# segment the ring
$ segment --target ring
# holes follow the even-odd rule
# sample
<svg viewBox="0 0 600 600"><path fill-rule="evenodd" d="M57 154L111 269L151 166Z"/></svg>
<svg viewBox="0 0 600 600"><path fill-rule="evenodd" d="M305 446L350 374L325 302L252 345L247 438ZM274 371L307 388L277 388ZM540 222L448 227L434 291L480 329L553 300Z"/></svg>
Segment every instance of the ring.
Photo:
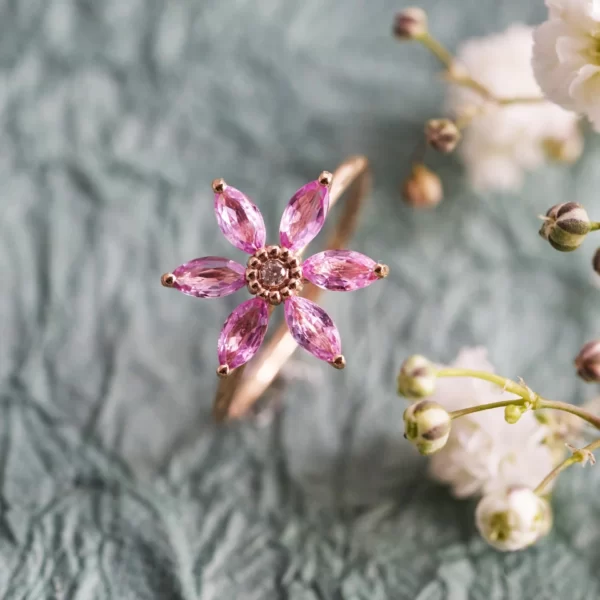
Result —
<svg viewBox="0 0 600 600"><path fill-rule="evenodd" d="M322 289L333 291L351 291L363 288L388 275L388 267L360 253L343 249L356 227L359 211L370 188L370 174L366 157L356 156L345 160L333 174L323 171L318 179L303 186L291 198L282 216L279 245L266 245L266 228L259 208L245 195L219 178L212 182L218 226L229 242L250 256L245 266L226 258L211 256L195 259L161 276L162 285L198 298L216 298L232 294L245 286L253 297L239 305L226 320L218 340L219 366L216 372L221 378L214 402L214 416L217 421L242 417L270 385L298 345L338 369L343 369L346 363L341 351L340 335L329 315L315 303ZM302 256L307 246L322 229L329 210L347 191L348 201L325 250L303 261ZM259 351L265 338L271 312L283 302L285 310L285 322L270 341Z"/></svg>

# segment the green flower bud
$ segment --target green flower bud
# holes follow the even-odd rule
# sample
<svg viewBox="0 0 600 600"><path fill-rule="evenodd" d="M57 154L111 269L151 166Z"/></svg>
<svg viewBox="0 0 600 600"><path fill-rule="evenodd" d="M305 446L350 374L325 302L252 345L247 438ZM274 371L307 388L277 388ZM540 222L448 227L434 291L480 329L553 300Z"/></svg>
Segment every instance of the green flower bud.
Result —
<svg viewBox="0 0 600 600"><path fill-rule="evenodd" d="M501 551L514 551L523 549L533 544L550 531L552 524L552 513L551 508L547 500L536 495L530 488L516 487L507 490L494 492L484 496L480 501L476 509L476 525L482 536L490 545Z"/></svg>
<svg viewBox="0 0 600 600"><path fill-rule="evenodd" d="M600 249L599 247L596 251L592 260L592 265L595 272L599 275L600 275Z"/></svg>
<svg viewBox="0 0 600 600"><path fill-rule="evenodd" d="M397 389L399 394L410 399L419 399L430 395L435 391L437 376L435 367L426 357L419 355L413 355L404 362L400 370L397 380Z"/></svg>
<svg viewBox="0 0 600 600"><path fill-rule="evenodd" d="M393 30L395 37L406 40L412 40L421 38L428 32L428 20L425 11L417 7L409 7L398 13L395 17Z"/></svg>
<svg viewBox="0 0 600 600"><path fill-rule="evenodd" d="M405 201L414 208L422 209L428 209L437 206L443 198L443 188L440 178L431 170L421 163L413 166L410 176L404 182L402 186L402 195Z"/></svg>
<svg viewBox="0 0 600 600"><path fill-rule="evenodd" d="M575 365L579 376L586 382L600 382L600 340L592 340L594 341L587 342L581 349L575 360Z"/></svg>
<svg viewBox="0 0 600 600"><path fill-rule="evenodd" d="M460 140L461 134L456 124L449 119L431 119L426 123L425 130L425 134L427 142L431 147L440 152L445 153L449 153L453 151Z"/></svg>
<svg viewBox="0 0 600 600"><path fill-rule="evenodd" d="M415 445L420 453L424 455L430 455L443 448L447 441L451 430L451 418L449 414L442 406L435 402L427 400L423 400L408 407L404 413L405 438Z"/></svg>
<svg viewBox="0 0 600 600"><path fill-rule="evenodd" d="M506 422L510 424L514 424L518 422L522 415L526 412L526 408L520 405L514 405L512 404L505 407L505 418Z"/></svg>
<svg viewBox="0 0 600 600"><path fill-rule="evenodd" d="M591 222L585 209L581 204L573 202L569 202L553 206L547 213L543 224L539 232L542 237L547 240L555 249L565 252L573 251L579 247L591 229Z"/></svg>

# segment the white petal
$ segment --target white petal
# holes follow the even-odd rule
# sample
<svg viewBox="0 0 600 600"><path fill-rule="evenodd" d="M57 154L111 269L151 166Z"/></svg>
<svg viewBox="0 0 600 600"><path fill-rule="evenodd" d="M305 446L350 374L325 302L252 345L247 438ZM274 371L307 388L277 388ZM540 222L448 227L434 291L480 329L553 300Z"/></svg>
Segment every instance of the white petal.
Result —
<svg viewBox="0 0 600 600"><path fill-rule="evenodd" d="M579 72L577 76L570 86L570 92L574 99L578 111L586 115L594 125L597 130L600 126L600 66L592 65L585 65Z"/></svg>
<svg viewBox="0 0 600 600"><path fill-rule="evenodd" d="M560 19L569 25L582 31L589 31L598 19L599 12L596 0L546 0L551 19Z"/></svg>
<svg viewBox="0 0 600 600"><path fill-rule="evenodd" d="M550 100L569 110L574 110L574 104L569 92L569 85L577 73L569 63L561 64L557 51L558 39L564 37L567 32L566 26L562 22L550 20L544 23L535 30L533 36L534 40L532 62L533 71L536 79L545 96Z"/></svg>
<svg viewBox="0 0 600 600"><path fill-rule="evenodd" d="M589 39L583 36L561 35L556 39L556 54L561 65L569 65L576 70L588 62L588 53L591 45Z"/></svg>

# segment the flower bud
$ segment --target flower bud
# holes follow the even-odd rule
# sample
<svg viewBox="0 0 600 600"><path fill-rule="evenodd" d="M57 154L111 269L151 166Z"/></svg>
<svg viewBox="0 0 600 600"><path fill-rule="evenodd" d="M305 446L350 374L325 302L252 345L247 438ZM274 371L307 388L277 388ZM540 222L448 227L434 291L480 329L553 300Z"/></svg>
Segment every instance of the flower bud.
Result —
<svg viewBox="0 0 600 600"><path fill-rule="evenodd" d="M460 139L461 135L459 130L455 123L449 119L432 119L427 122L425 128L425 134L427 143L436 150L445 153L449 153L454 150Z"/></svg>
<svg viewBox="0 0 600 600"><path fill-rule="evenodd" d="M595 272L600 275L600 249L599 247L596 251L592 260L592 265Z"/></svg>
<svg viewBox="0 0 600 600"><path fill-rule="evenodd" d="M590 220L585 209L581 204L573 202L569 202L553 206L547 213L539 233L543 238L548 240L555 249L565 252L572 251L578 248L591 229Z"/></svg>
<svg viewBox="0 0 600 600"><path fill-rule="evenodd" d="M435 453L445 445L449 437L451 426L451 418L448 412L438 403L428 400L423 400L408 407L404 413L405 438L415 445L421 454L428 455Z"/></svg>
<svg viewBox="0 0 600 600"><path fill-rule="evenodd" d="M505 421L510 424L514 424L518 422L522 415L526 412L527 408L520 405L511 404L511 405L506 406L505 411Z"/></svg>
<svg viewBox="0 0 600 600"><path fill-rule="evenodd" d="M428 24L427 15L424 10L416 7L409 7L398 13L395 17L393 30L395 36L401 39L417 39L424 36L428 30Z"/></svg>
<svg viewBox="0 0 600 600"><path fill-rule="evenodd" d="M495 548L502 551L516 551L527 547L533 544L550 531L552 524L552 513L551 508L547 500L536 495L532 489L521 487L517 487L495 492L484 496L478 503L475 514L477 527L484 539Z"/></svg>
<svg viewBox="0 0 600 600"><path fill-rule="evenodd" d="M600 340L594 340L585 344L581 349L575 360L575 365L579 376L586 382L600 382Z"/></svg>
<svg viewBox="0 0 600 600"><path fill-rule="evenodd" d="M419 355L413 355L406 360L402 365L397 380L397 389L399 394L410 399L419 399L431 395L435 390L437 377L435 367L426 357Z"/></svg>
<svg viewBox="0 0 600 600"><path fill-rule="evenodd" d="M438 176L432 171L423 165L419 164L413 167L411 174L408 179L404 182L402 189L402 195L407 203L416 208L428 208L435 207L443 199L443 191L441 182Z"/></svg>

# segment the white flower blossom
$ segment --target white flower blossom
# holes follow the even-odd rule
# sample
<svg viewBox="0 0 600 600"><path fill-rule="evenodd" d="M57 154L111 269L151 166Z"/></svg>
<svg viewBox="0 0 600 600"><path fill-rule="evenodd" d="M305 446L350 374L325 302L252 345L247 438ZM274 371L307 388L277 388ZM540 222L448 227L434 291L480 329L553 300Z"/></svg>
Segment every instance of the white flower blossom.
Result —
<svg viewBox="0 0 600 600"><path fill-rule="evenodd" d="M540 423L531 411L526 412L516 424L508 424L504 419L504 409L498 408L471 414L454 420L448 441L445 446L430 458L430 471L434 478L451 486L454 495L461 498L481 495L512 486L536 487L552 469L557 457L552 448L543 441L552 434L550 428ZM469 378L438 378L436 391L428 399L436 402L449 411L514 398L514 396L485 381ZM461 351L452 367L494 372L484 348L469 348Z"/></svg>
<svg viewBox="0 0 600 600"><path fill-rule="evenodd" d="M587 116L597 130L600 130L600 2L596 0L546 0L550 18L534 31L534 45L532 63L536 79L546 97L564 108Z"/></svg>
<svg viewBox="0 0 600 600"><path fill-rule="evenodd" d="M497 491L483 497L479 502L476 511L476 525L482 536L489 544L501 551L514 551L523 549L537 542L540 538L548 533L552 525L552 512L548 501L536 495L531 489L520 487Z"/></svg>
<svg viewBox="0 0 600 600"><path fill-rule="evenodd" d="M473 186L478 190L495 189L516 189L521 185L525 172L540 167L548 157L571 162L580 156L583 142L576 115L546 101L500 105L461 85L454 84L449 87L448 102L449 109L458 116L472 114L476 115L464 131L464 137L458 148L466 167L468 176ZM542 93L534 78L531 62L533 29L524 25L512 25L503 33L467 41L458 50L458 70L466 70L470 77L484 86L497 98L524 97L541 97Z"/></svg>

